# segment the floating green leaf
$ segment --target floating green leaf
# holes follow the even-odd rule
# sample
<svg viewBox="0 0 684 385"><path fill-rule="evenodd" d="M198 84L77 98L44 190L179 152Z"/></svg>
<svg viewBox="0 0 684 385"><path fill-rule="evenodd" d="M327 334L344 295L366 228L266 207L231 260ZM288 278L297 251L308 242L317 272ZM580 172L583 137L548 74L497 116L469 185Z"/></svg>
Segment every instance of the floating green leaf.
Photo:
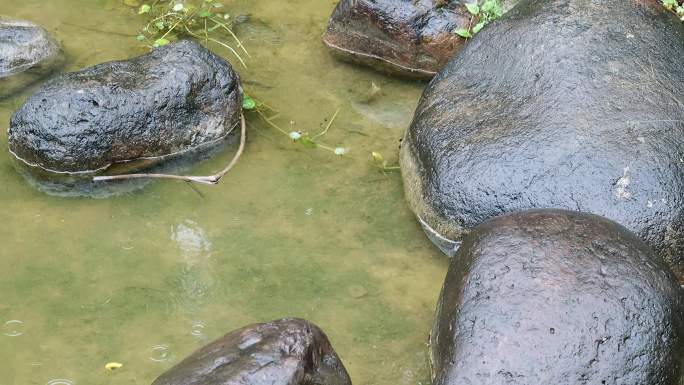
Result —
<svg viewBox="0 0 684 385"><path fill-rule="evenodd" d="M472 37L472 33L467 29L462 28L454 31L454 33L455 33L460 36L465 38L469 38Z"/></svg>
<svg viewBox="0 0 684 385"><path fill-rule="evenodd" d="M671 10L675 9L674 8L679 6L678 0L662 0L663 5L666 9Z"/></svg>
<svg viewBox="0 0 684 385"><path fill-rule="evenodd" d="M153 47L159 47L164 46L170 43L170 41L164 38L160 38L155 41L153 45L155 46Z"/></svg>
<svg viewBox="0 0 684 385"><path fill-rule="evenodd" d="M252 110L256 108L257 104L255 100L246 94L243 99L242 108L246 110Z"/></svg>
<svg viewBox="0 0 684 385"><path fill-rule="evenodd" d="M151 8L151 6L147 4L143 4L140 8L139 10L139 14L145 14L150 12Z"/></svg>
<svg viewBox="0 0 684 385"><path fill-rule="evenodd" d="M470 13L473 15L478 15L480 12L480 8L478 4L476 3L466 3L465 5L469 13Z"/></svg>

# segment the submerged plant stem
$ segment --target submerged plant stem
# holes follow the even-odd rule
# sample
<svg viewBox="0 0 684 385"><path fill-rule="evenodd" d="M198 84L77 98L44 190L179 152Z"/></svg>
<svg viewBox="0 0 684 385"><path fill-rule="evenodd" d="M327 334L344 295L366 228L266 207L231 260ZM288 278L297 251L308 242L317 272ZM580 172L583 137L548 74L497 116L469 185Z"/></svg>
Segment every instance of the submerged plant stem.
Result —
<svg viewBox="0 0 684 385"><path fill-rule="evenodd" d="M324 136L328 131L332 125L334 121L339 113L341 109L339 108L338 108L333 115L329 121L327 125L323 131L316 135L311 139L315 140L317 138Z"/></svg>
<svg viewBox="0 0 684 385"><path fill-rule="evenodd" d="M244 150L246 139L246 124L244 115L241 115L240 120L241 125L240 142L238 150L228 165L222 170L214 175L206 176L187 176L168 174L140 173L138 174L127 174L108 176L97 176L93 178L93 181L110 181L117 180L140 179L172 179L204 184L213 185L218 184L221 179L236 165Z"/></svg>

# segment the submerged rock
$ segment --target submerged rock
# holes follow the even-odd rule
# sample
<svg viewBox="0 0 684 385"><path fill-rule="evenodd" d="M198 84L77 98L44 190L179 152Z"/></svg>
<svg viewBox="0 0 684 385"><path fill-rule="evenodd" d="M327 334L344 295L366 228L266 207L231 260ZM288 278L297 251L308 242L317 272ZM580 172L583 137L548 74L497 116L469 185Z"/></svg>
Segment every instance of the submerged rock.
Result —
<svg viewBox="0 0 684 385"><path fill-rule="evenodd" d="M0 17L0 99L6 98L36 82L52 72L62 64L64 59L61 48L54 38L43 28L29 21L11 19Z"/></svg>
<svg viewBox="0 0 684 385"><path fill-rule="evenodd" d="M144 167L213 145L226 138L238 124L241 111L242 92L239 78L229 63L192 41L184 40L159 48L148 54L129 60L104 63L76 72L63 75L43 85L12 117L9 130L9 150L22 162L43 172L73 174L91 174L124 164Z"/></svg>
<svg viewBox="0 0 684 385"><path fill-rule="evenodd" d="M325 44L342 58L362 63L390 72L418 78L429 79L441 69L463 43L464 39L452 32L457 29L468 27L471 17L461 0L449 0L440 2L432 0L341 0L332 14L324 40Z"/></svg>
<svg viewBox="0 0 684 385"><path fill-rule="evenodd" d="M540 384L677 385L684 373L684 293L667 265L638 237L612 221L593 215L557 210L538 210L501 216L475 229L467 238L450 265L437 310L430 346L434 385L487 384L535 385Z"/></svg>
<svg viewBox="0 0 684 385"><path fill-rule="evenodd" d="M29 21L21 20L16 20L0 17L0 78L2 78L22 72L33 67L53 60L61 54L61 50L58 44L45 29Z"/></svg>
<svg viewBox="0 0 684 385"><path fill-rule="evenodd" d="M525 0L476 36L431 83L425 91L402 144L401 163L407 199L429 234L451 254L460 240L473 227L499 215L531 208L561 208L595 213L619 222L642 237L684 278L684 98L684 24L655 1Z"/></svg>
<svg viewBox="0 0 684 385"><path fill-rule="evenodd" d="M168 371L154 381L153 385L348 385L352 385L347 372L322 330L307 321L299 319L282 319L268 323L251 325L232 332L202 348Z"/></svg>

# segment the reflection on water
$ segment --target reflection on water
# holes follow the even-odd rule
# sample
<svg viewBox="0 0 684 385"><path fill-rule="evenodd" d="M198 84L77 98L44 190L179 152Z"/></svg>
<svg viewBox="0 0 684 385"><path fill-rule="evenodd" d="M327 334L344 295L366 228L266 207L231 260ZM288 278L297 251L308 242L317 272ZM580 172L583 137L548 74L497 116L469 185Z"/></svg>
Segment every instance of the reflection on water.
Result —
<svg viewBox="0 0 684 385"><path fill-rule="evenodd" d="M207 239L203 229L198 226L193 220L186 220L185 222L177 225L172 229L171 239L176 242L188 265L194 265L199 262L198 258L208 258L211 247L211 242Z"/></svg>
<svg viewBox="0 0 684 385"><path fill-rule="evenodd" d="M372 151L381 152L390 163L396 161L398 144L424 85L396 80L333 60L319 41L334 3L314 0L237 0L225 2L232 15L251 15L237 28L252 56L247 69L240 68L247 92L281 111L277 123L286 128L292 119L300 129L316 132L339 107L340 111L324 142L349 149L349 159L295 145L252 115L247 115L249 135L246 151L237 167L217 186L194 186L172 181L154 182L127 194L103 199L52 197L36 190L13 168L5 134L0 134L0 223L0 263L5 274L0 275L0 381L4 384L68 384L148 384L166 369L207 342L243 325L289 316L311 319L326 331L349 370L355 385L427 384L429 377L425 358L427 335L447 262L430 244L404 204L399 174L381 174L368 160ZM34 20L54 33L65 47L68 71L146 52L133 38L142 22L134 9L123 7L120 0L29 0L3 2L2 14ZM11 114L33 90L27 89L14 97L0 101L0 131L5 132ZM209 174L223 167L232 156L231 147L190 170L195 174ZM101 368L113 360L125 366L111 373ZM368 102L368 90L376 87L383 91ZM219 47L209 47L225 57L231 57ZM3 322L21 320L22 324Z"/></svg>

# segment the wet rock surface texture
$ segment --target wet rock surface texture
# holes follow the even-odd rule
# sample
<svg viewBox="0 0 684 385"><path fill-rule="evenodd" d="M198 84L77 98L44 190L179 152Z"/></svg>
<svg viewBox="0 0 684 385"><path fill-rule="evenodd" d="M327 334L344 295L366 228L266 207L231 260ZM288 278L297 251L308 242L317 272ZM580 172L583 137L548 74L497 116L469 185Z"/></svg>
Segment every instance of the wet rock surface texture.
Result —
<svg viewBox="0 0 684 385"><path fill-rule="evenodd" d="M501 214L532 208L561 208L599 214L626 226L645 240L667 261L680 277L684 277L684 75L684 24L655 1L525 0L508 12L503 18L483 29L433 80L424 93L402 145L401 162L407 198L413 210L435 236L457 241L475 226Z"/></svg>
<svg viewBox="0 0 684 385"><path fill-rule="evenodd" d="M674 275L660 258L635 235L616 223L597 216L558 210L535 210L499 217L475 229L466 239L450 266L439 302L431 339L431 351L434 385L489 384L536 385L540 384L677 385L684 374L684 295Z"/></svg>
<svg viewBox="0 0 684 385"><path fill-rule="evenodd" d="M342 0L338 4L331 17L324 41L333 52L345 59L366 64L379 69L416 78L428 79L434 76L447 62L464 42L453 30L467 27L471 18L462 1L448 1L438 4L432 0Z"/></svg>
<svg viewBox="0 0 684 385"><path fill-rule="evenodd" d="M28 164L51 171L72 173L106 169L113 164L143 159L147 160L175 155L213 143L226 137L240 121L242 93L239 78L228 62L210 52L194 41L184 40L156 49L148 54L129 60L104 63L77 72L65 74L43 85L12 117L9 130L9 148L14 155Z"/></svg>
<svg viewBox="0 0 684 385"><path fill-rule="evenodd" d="M29 21L12 19L0 17L0 100L11 96L46 76L58 68L63 64L64 58L61 48L55 39L43 28Z"/></svg>
<svg viewBox="0 0 684 385"><path fill-rule="evenodd" d="M282 319L268 323L251 325L232 332L202 348L158 378L152 385L340 385L352 385L347 372L322 330L307 321L299 319Z"/></svg>

